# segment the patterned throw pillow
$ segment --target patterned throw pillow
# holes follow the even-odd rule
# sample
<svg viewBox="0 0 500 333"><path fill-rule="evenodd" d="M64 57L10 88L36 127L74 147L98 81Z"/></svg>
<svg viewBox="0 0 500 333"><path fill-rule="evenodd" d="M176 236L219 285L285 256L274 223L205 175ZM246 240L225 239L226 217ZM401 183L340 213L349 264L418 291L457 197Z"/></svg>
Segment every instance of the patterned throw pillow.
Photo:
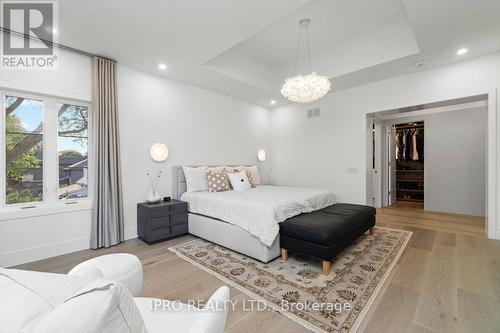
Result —
<svg viewBox="0 0 500 333"><path fill-rule="evenodd" d="M261 179L259 173L258 167L254 165L255 166L244 167L243 170L249 171L253 182L253 184L254 186L262 184L261 183Z"/></svg>
<svg viewBox="0 0 500 333"><path fill-rule="evenodd" d="M208 188L209 192L214 192L229 191L230 187L227 175L225 172L216 172L209 170L207 173L207 180Z"/></svg>
<svg viewBox="0 0 500 333"><path fill-rule="evenodd" d="M250 183L250 184L252 188L256 187L254 180L253 180L251 172L248 170L246 170L246 174Z"/></svg>

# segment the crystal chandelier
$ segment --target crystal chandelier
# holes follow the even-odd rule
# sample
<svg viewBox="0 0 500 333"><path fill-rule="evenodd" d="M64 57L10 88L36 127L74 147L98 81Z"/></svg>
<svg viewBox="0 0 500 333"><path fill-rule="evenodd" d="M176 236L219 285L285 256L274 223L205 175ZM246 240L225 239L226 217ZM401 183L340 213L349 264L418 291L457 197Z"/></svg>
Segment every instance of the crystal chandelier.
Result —
<svg viewBox="0 0 500 333"><path fill-rule="evenodd" d="M296 74L287 78L284 83L281 90L281 94L289 100L298 103L308 103L320 99L330 91L331 87L331 83L328 77L319 75L316 73L311 71L311 60L310 53L308 28L310 21L309 19L304 19L299 22L299 31L296 56L295 69L295 73L297 73L298 60L299 56L300 40L302 27L306 29L307 53L308 56L309 74L306 75Z"/></svg>

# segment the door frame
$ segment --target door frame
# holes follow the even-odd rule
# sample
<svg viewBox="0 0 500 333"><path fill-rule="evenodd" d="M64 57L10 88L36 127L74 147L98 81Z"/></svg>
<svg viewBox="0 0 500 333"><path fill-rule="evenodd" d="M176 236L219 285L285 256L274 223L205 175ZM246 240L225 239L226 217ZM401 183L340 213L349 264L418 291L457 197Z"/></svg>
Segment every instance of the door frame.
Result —
<svg viewBox="0 0 500 333"><path fill-rule="evenodd" d="M500 224L497 223L497 193L500 186L497 177L497 87L489 90L481 90L474 92L470 92L463 95L448 95L438 99L420 102L419 104L426 104L440 102L447 100L463 98L472 96L483 95L487 96L488 109L487 140L487 157L486 190L487 194L486 203L485 225L488 238L493 239L500 239ZM399 107L390 107L392 108L368 110L363 114L361 119L363 127L361 128L366 129L366 125L369 117L375 113L397 108ZM368 137L367 133L364 129L365 140L361 143L364 144L362 158L364 160L361 166L364 170L366 175L369 164L367 160L367 149L366 145ZM367 192L367 177L362 177L362 189L365 199ZM407 107L410 105L400 105L399 108ZM368 204L368 200L364 202Z"/></svg>

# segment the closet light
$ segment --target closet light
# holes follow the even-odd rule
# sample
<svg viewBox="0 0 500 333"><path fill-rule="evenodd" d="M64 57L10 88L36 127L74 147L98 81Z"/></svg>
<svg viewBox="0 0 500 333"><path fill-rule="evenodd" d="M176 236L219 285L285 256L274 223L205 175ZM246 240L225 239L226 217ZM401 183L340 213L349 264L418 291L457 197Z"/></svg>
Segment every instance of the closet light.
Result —
<svg viewBox="0 0 500 333"><path fill-rule="evenodd" d="M468 49L466 48L461 48L457 50L456 54L459 55L463 55L467 53L468 51Z"/></svg>
<svg viewBox="0 0 500 333"><path fill-rule="evenodd" d="M165 70L167 69L167 65L163 63L160 63L158 66L159 69L161 70Z"/></svg>

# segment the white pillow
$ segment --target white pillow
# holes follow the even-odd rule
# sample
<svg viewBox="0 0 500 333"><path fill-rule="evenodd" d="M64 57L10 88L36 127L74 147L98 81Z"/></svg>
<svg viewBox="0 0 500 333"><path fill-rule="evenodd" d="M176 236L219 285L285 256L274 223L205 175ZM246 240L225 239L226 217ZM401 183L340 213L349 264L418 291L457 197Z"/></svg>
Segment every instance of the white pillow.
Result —
<svg viewBox="0 0 500 333"><path fill-rule="evenodd" d="M259 185L261 184L261 180L257 166L252 166L250 167L244 167L244 170L249 171L254 185Z"/></svg>
<svg viewBox="0 0 500 333"><path fill-rule="evenodd" d="M193 192L204 191L208 191L207 174L208 169L205 165L201 167L183 167L184 174L186 179L186 186L187 188L186 193Z"/></svg>
<svg viewBox="0 0 500 333"><path fill-rule="evenodd" d="M246 174L246 170L244 170L237 173L227 173L229 179L232 186L235 191L245 190L251 188L251 185Z"/></svg>

